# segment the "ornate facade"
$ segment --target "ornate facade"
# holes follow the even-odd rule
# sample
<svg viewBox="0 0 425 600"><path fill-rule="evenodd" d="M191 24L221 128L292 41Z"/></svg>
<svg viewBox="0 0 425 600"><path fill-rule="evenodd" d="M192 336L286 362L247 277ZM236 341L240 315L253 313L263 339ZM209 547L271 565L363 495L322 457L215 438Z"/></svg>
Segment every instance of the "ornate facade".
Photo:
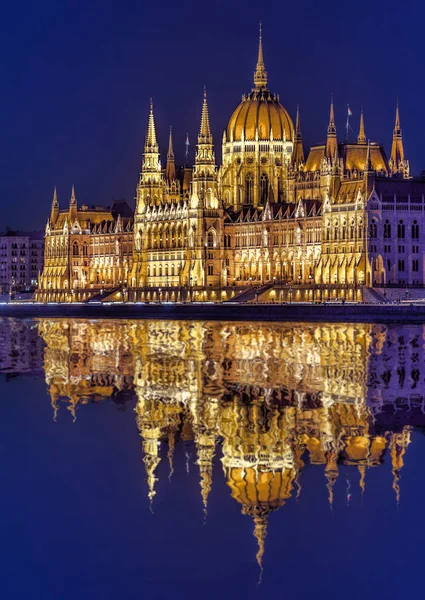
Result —
<svg viewBox="0 0 425 600"><path fill-rule="evenodd" d="M153 108L151 103L141 171L137 187L134 229L130 217L120 220L109 211L77 208L74 194L68 211L59 211L55 195L46 232L46 265L39 283L38 299L64 300L97 298L101 288L110 300L150 301L225 300L235 297L246 300L321 300L330 298L361 299L363 287L387 285L425 285L423 233L425 229L425 179L411 177L403 146L399 109L397 104L392 146L389 160L382 145L367 140L363 111L360 117L359 131L356 143L338 142L332 99L325 143L311 148L305 157L303 148L299 109L294 124L289 114L268 86L260 31L258 57L252 91L245 95L228 122L222 138L222 164L217 166L209 120L207 97L204 93L194 168L176 168L171 131L166 166L162 169ZM75 242L86 254L73 255Z"/></svg>

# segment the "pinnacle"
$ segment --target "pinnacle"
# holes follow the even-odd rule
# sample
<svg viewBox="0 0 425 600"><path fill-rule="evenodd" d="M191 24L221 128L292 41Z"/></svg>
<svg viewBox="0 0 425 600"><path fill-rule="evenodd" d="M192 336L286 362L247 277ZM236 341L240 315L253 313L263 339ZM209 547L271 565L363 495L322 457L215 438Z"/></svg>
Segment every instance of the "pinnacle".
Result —
<svg viewBox="0 0 425 600"><path fill-rule="evenodd" d="M203 102L201 120L200 133L200 137L208 138L212 136L211 135L209 120L209 114L208 109L207 96L205 86L204 88L204 98Z"/></svg>

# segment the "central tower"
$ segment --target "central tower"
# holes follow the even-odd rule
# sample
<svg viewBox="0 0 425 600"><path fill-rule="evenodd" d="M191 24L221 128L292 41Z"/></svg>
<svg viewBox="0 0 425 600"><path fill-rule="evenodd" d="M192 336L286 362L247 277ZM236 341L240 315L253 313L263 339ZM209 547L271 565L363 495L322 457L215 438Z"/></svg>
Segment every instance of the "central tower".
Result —
<svg viewBox="0 0 425 600"><path fill-rule="evenodd" d="M258 57L254 77L254 86L248 95L243 95L241 102L234 112L223 135L222 156L222 166L220 170L220 189L225 205L240 208L245 204L255 206L264 205L269 198L279 201L284 199L285 180L287 167L291 159L294 142L294 128L291 118L279 101L279 97L271 92L267 86L267 75L264 64L261 25L260 26Z"/></svg>

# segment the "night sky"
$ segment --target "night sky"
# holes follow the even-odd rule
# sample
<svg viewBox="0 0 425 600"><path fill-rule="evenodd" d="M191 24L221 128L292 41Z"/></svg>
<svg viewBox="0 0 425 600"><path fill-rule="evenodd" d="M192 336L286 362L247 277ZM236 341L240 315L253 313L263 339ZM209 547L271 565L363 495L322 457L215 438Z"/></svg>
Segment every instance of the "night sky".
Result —
<svg viewBox="0 0 425 600"><path fill-rule="evenodd" d="M132 205L139 171L150 97L153 97L161 149L165 156L169 126L173 126L176 161L183 162L185 133L194 145L199 125L203 86L207 86L212 128L219 159L222 131L244 93L250 92L256 60L258 24L262 20L265 61L270 86L293 117L299 104L305 146L325 140L330 93L334 94L338 136L343 139L348 102L353 113L352 126L357 134L360 107L364 106L367 137L383 143L389 153L397 95L399 99L405 149L413 174L425 170L425 111L423 107L423 20L425 9L420 0L352 2L306 0L302 2L173 2L123 1L119 2L46 0L38 3L25 1L3 4L0 21L0 78L2 83L0 102L0 191L2 211L0 230L6 227L33 229L44 227L50 208L53 187L57 185L61 207L68 205L72 183L79 203L110 205L112 200L126 198Z"/></svg>

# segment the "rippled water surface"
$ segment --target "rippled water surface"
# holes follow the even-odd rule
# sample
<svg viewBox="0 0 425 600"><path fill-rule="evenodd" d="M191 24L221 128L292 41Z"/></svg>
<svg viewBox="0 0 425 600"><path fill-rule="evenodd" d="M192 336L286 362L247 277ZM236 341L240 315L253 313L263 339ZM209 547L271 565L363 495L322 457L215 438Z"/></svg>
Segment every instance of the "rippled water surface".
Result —
<svg viewBox="0 0 425 600"><path fill-rule="evenodd" d="M422 594L425 487L425 372L424 357L425 327L342 324L177 322L110 320L6 320L0 320L0 432L1 454L0 535L1 542L0 593L4 599L95 600L146 598L328 598L414 598Z"/></svg>

